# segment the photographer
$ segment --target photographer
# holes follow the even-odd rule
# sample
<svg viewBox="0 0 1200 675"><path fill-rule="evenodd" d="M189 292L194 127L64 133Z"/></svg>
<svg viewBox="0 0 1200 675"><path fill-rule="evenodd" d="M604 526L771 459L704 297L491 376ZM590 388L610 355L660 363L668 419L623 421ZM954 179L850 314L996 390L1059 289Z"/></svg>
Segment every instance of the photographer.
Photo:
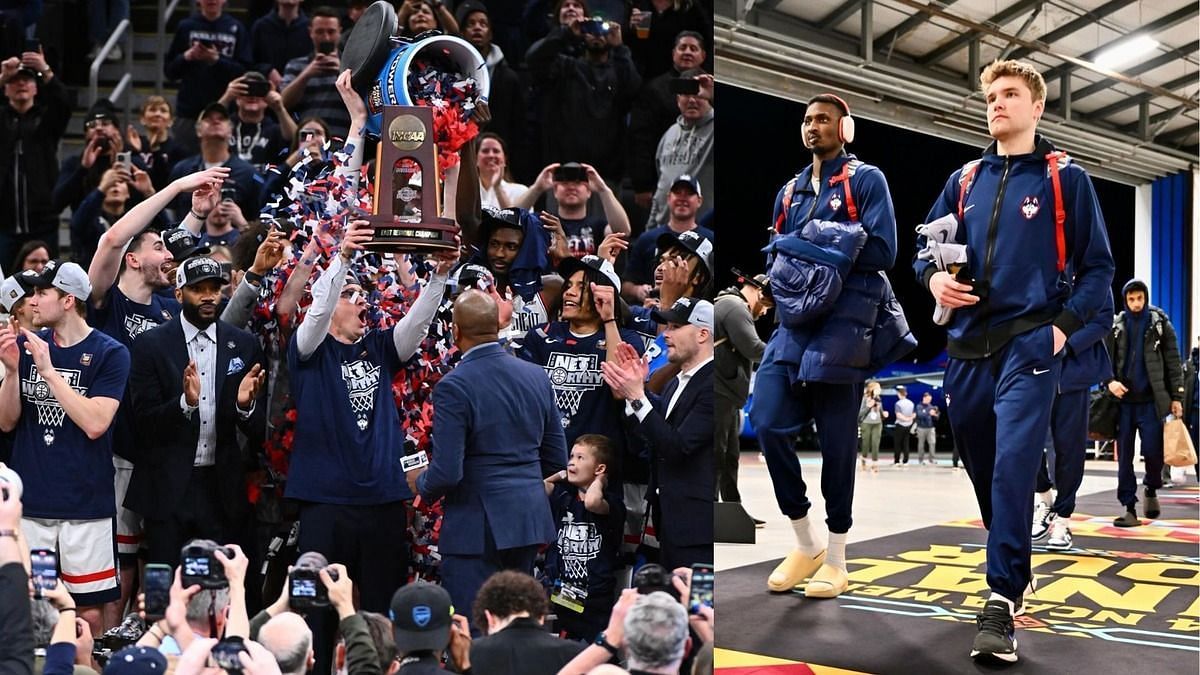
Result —
<svg viewBox="0 0 1200 675"><path fill-rule="evenodd" d="M364 613L356 613L353 604L354 588L353 583L344 565L334 563L318 569L320 581L327 590L329 604L338 615L338 632L344 643L344 655L347 665L347 672L356 675L382 675L378 654ZM291 587L292 582L290 573L277 600L253 618L250 623L250 638L260 641L274 653L279 654L271 645L276 643L275 635L261 635L265 627L286 615L295 616L290 605ZM292 626L295 630L279 632L289 633L293 638L300 629L294 621L288 619L276 627ZM336 581L330 571L336 574ZM310 631L309 638L311 644L312 636Z"/></svg>
<svg viewBox="0 0 1200 675"><path fill-rule="evenodd" d="M230 82L219 102L232 110L232 115L234 154L253 165L258 172L264 172L268 164L277 161L296 131L296 123L283 103L282 95L258 72L250 71ZM274 117L266 115L269 110Z"/></svg>
<svg viewBox="0 0 1200 675"><path fill-rule="evenodd" d="M884 421L889 415L888 411L883 410L881 402L881 385L873 380L866 383L858 415L861 458L861 469L867 469L868 455L870 459L870 468L873 473L878 473L878 454Z"/></svg>
<svg viewBox="0 0 1200 675"><path fill-rule="evenodd" d="M245 582L249 561L239 547L232 545L221 547L209 540L193 540L184 549L183 564L175 570L174 581L170 589L170 600L163 618L150 626L136 645L157 648L166 655L180 655L197 638L215 637L248 636L250 628L245 601ZM221 570L202 584L197 583L183 588L182 575L189 556L201 552L209 558L210 570L217 569L212 563L216 561ZM140 595L139 604L144 607L144 595Z"/></svg>
<svg viewBox="0 0 1200 675"><path fill-rule="evenodd" d="M570 24L557 26L546 36L532 45L525 56L535 86L540 90L540 108L538 116L541 132L541 152L544 161L555 162L571 159L594 166L600 174L619 181L621 174L621 151L625 116L641 82L627 46L623 45L620 25L597 18L571 19ZM572 56L571 51L581 43L585 48L582 56Z"/></svg>
<svg viewBox="0 0 1200 675"><path fill-rule="evenodd" d="M585 163L568 162L561 164L555 163L547 166L540 172L534 184L522 195L515 200L514 207L532 209L542 194L552 189L556 207L548 210L560 220L570 254L575 257L596 254L598 246L607 231L629 234L630 228L628 218L616 195L594 167ZM589 214L588 207L593 194L599 194L605 214Z"/></svg>
<svg viewBox="0 0 1200 675"><path fill-rule="evenodd" d="M20 479L14 471L0 464L0 672L20 675L31 673L34 647L31 625L31 612L28 588L29 580L24 561L28 550L20 534L22 511Z"/></svg>
<svg viewBox="0 0 1200 675"><path fill-rule="evenodd" d="M335 84L342 69L337 47L341 38L340 18L336 10L322 6L312 10L309 27L309 35L312 41L313 51L310 55L295 58L287 62L281 84L282 90L281 104L298 118L319 117L328 125L331 136L341 139L346 138L351 120Z"/></svg>
<svg viewBox="0 0 1200 675"><path fill-rule="evenodd" d="M44 655L36 655L34 671L50 675L60 675L64 673L94 673L92 658L92 634L86 621L78 616L74 601L62 582L42 591L44 599L35 599L32 606L33 630L36 648L44 651Z"/></svg>
<svg viewBox="0 0 1200 675"><path fill-rule="evenodd" d="M682 174L690 175L697 182L695 192L708 196L698 217L715 208L714 167L715 114L713 104L713 77L699 69L683 71L676 83L675 100L680 116L663 134L659 140L655 156L658 176L658 182L652 202L647 227L654 227L671 219L670 192Z"/></svg>
<svg viewBox="0 0 1200 675"><path fill-rule="evenodd" d="M257 218L259 210L259 192L262 181L252 165L233 154L231 150L232 126L228 110L222 104L214 102L207 105L200 111L199 118L195 123L195 136L199 139L200 152L177 163L169 174L172 181L187 175L216 166L229 167L229 174L223 185L224 188L236 189L236 195L230 195L240 208L242 217L248 219ZM209 212L193 212L189 210L191 205L187 197L180 195L169 204L177 219L190 215L202 221L209 216Z"/></svg>

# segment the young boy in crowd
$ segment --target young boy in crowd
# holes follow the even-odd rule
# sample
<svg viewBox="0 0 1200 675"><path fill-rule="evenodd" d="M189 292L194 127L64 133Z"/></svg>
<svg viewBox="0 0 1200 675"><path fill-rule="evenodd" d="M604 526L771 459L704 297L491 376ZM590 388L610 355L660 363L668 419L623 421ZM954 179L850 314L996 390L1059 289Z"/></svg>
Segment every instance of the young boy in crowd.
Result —
<svg viewBox="0 0 1200 675"><path fill-rule="evenodd" d="M613 452L607 436L586 434L579 437L572 448L566 469L545 479L545 487L558 528L557 543L547 552L546 580L552 587L551 600L556 606L560 630L564 637L591 642L605 627L615 599L618 554L625 514L619 486L609 486L609 468Z"/></svg>

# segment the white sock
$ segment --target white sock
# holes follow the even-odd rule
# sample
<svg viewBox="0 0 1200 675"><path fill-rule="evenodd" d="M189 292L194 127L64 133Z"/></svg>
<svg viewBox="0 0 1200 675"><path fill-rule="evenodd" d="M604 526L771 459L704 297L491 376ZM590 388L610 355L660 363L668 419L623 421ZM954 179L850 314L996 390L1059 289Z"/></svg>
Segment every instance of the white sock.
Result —
<svg viewBox="0 0 1200 675"><path fill-rule="evenodd" d="M1052 492L1048 490L1044 492L1040 492L1036 493L1043 503L1048 507L1052 506L1053 502Z"/></svg>
<svg viewBox="0 0 1200 675"><path fill-rule="evenodd" d="M797 548L806 555L813 556L817 555L822 549L814 530L812 521L806 515L804 518L790 520L797 538Z"/></svg>
<svg viewBox="0 0 1200 675"><path fill-rule="evenodd" d="M1014 613L1015 609L1013 601L993 591L988 599L989 602L994 601L1002 601L1008 608L1010 615Z"/></svg>
<svg viewBox="0 0 1200 675"><path fill-rule="evenodd" d="M846 571L845 549L846 545L847 533L831 533L829 535L829 540L825 563Z"/></svg>

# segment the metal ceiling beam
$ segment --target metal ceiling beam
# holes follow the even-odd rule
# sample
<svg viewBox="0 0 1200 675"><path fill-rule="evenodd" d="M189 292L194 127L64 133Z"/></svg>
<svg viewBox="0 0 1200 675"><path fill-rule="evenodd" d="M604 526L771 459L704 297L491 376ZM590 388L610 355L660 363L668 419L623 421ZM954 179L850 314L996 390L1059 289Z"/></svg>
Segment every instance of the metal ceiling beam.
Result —
<svg viewBox="0 0 1200 675"><path fill-rule="evenodd" d="M1071 92L1071 97L1076 101L1101 92L1111 90L1113 83L1106 78ZM1137 66L1126 71L1126 75L1137 75L1177 61L1178 57L1173 54L1167 54ZM1169 89L1176 89L1190 82L1200 81L1194 73L1161 85L1163 87ZM1197 41L1181 50L1188 51L1200 48L1200 41ZM1127 101L1118 103L1118 110L1135 104ZM1065 70L1064 73L1070 73L1072 70Z"/></svg>
<svg viewBox="0 0 1200 675"><path fill-rule="evenodd" d="M1104 118L1139 104L1144 100L1154 99L1154 94L1139 94L1102 107L1087 113L1092 118ZM1193 73L1175 79L1165 83L1161 86L1172 90L1196 84L1197 80L1197 75Z"/></svg>
<svg viewBox="0 0 1200 675"><path fill-rule="evenodd" d="M1150 115L1148 121L1152 127L1158 126L1173 119L1186 110L1182 105L1175 108ZM1115 126L1120 131L1124 131L1128 132L1136 130L1138 122L1133 122ZM1141 106L1142 101L1136 103Z"/></svg>
<svg viewBox="0 0 1200 675"><path fill-rule="evenodd" d="M1031 26L1041 13L1045 4L1039 4L1020 27L1014 35L1017 38L1021 38ZM1010 41L1001 52L997 59L1002 60L1008 59L1010 53L1016 46L1014 42Z"/></svg>
<svg viewBox="0 0 1200 675"><path fill-rule="evenodd" d="M1161 144L1174 145L1182 142L1186 139L1198 132L1196 125L1191 125L1162 134L1156 137L1155 141Z"/></svg>
<svg viewBox="0 0 1200 675"><path fill-rule="evenodd" d="M1057 59L1063 60L1121 82L1135 86L1145 91L1191 106L1200 107L1193 101L1157 86L1149 84L1115 71L1100 67L1093 63L1052 50L1048 46L1038 42L1015 37L1000 30L948 12L936 7L923 4L917 0L891 0L897 3L911 8L929 12L936 16L955 22L971 30L1003 40L1009 40Z"/></svg>
<svg viewBox="0 0 1200 675"><path fill-rule="evenodd" d="M928 14L917 13L909 17L895 27L887 31L876 39L876 43L880 45L888 45L889 50L892 43L901 39L910 32L915 29L928 20ZM942 7L946 8L954 4L958 0L933 0Z"/></svg>
<svg viewBox="0 0 1200 675"><path fill-rule="evenodd" d="M1152 35L1161 31L1166 30L1195 17L1200 13L1200 5L1192 4L1162 17L1139 28L1134 32L1141 34ZM1162 54L1151 60L1124 70L1128 74L1136 74L1152 69L1145 66L1153 61L1160 65L1188 56L1187 52L1195 51L1197 42L1187 47L1176 49L1168 48L1167 54ZM1043 74L1045 78L1055 77L1065 70L1074 70L1080 66L1069 63L1065 63L1055 67ZM1079 58L1086 61L1092 61L1110 45L1104 45L1086 53Z"/></svg>
<svg viewBox="0 0 1200 675"><path fill-rule="evenodd" d="M969 43L971 39L977 37L980 31L966 31L928 53L916 57L915 61L920 64L925 65L935 62L956 51ZM1028 10L1041 4L1042 0L1022 0L987 19L987 24L1002 25L1021 15ZM928 15L936 15L933 10L938 9L932 5L923 8L913 5L909 6Z"/></svg>
<svg viewBox="0 0 1200 675"><path fill-rule="evenodd" d="M1084 28L1093 25L1101 19L1118 11L1135 2L1137 0L1111 0L1111 1L1047 33L1038 39L1042 43L1051 44ZM1022 48L1014 51L1009 58L1019 59L1029 55L1033 50L1026 48Z"/></svg>
<svg viewBox="0 0 1200 675"><path fill-rule="evenodd" d="M865 0L848 0L841 5L816 23L821 30L829 30L841 23L858 11L862 6Z"/></svg>

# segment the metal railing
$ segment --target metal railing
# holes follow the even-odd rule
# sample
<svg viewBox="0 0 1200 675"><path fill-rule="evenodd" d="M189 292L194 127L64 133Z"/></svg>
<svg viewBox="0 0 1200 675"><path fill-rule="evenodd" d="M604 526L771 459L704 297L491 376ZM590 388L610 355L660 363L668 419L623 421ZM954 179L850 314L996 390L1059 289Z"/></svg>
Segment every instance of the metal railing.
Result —
<svg viewBox="0 0 1200 675"><path fill-rule="evenodd" d="M157 36L158 46L156 60L156 93L162 95L164 84L165 56L168 48L166 31L169 18L175 11L181 0L158 0L158 19Z"/></svg>
<svg viewBox="0 0 1200 675"><path fill-rule="evenodd" d="M124 67L124 73L108 97L114 104L124 95L124 103L125 119L129 120L132 107L133 57L134 47L132 25L129 19L123 19L112 33L91 64L89 79L89 106L95 104L99 97L99 80L100 70L107 57L120 42L124 41L123 55Z"/></svg>

